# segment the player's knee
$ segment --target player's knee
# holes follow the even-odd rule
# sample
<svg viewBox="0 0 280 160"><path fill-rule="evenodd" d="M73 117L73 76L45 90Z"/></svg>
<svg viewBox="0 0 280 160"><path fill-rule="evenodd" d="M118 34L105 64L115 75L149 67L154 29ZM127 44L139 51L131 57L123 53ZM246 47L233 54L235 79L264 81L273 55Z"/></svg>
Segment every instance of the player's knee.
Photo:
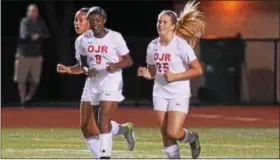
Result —
<svg viewBox="0 0 280 160"><path fill-rule="evenodd" d="M88 124L90 123L81 123L80 126L82 132L84 136L84 137L88 138L86 137L92 137L93 135L97 135L101 132L99 132L99 128L96 126L92 126Z"/></svg>
<svg viewBox="0 0 280 160"><path fill-rule="evenodd" d="M167 130L167 134L170 138L174 139L176 139L180 138L180 130L179 129L170 128Z"/></svg>

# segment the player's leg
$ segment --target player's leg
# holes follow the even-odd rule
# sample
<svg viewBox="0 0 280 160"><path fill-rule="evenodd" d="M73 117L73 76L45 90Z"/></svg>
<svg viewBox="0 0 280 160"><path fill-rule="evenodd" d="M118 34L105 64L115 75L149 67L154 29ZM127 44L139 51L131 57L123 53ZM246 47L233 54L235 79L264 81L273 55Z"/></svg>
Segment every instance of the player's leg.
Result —
<svg viewBox="0 0 280 160"><path fill-rule="evenodd" d="M169 101L168 118L169 116L168 123L167 132L170 137L184 143L189 143L191 148L192 158L196 158L199 156L201 149L199 142L198 134L195 132L190 132L188 129L184 128L184 124L189 110L189 98L177 98L179 99L174 99Z"/></svg>
<svg viewBox="0 0 280 160"><path fill-rule="evenodd" d="M113 114L117 107L118 103L124 99L122 93L117 91L118 92L104 92L100 95L100 99L101 105L99 117L100 130L101 134L100 133L101 153L103 158L110 158L112 149L112 132L111 134L112 127L111 122ZM130 145L133 146L130 148L133 148L135 144L134 145L135 142L133 134L133 128L128 128L124 130L124 135L130 135L132 145L131 143Z"/></svg>
<svg viewBox="0 0 280 160"><path fill-rule="evenodd" d="M153 102L155 113L162 137L163 144L165 153L166 154L168 158L175 159L180 159L179 147L178 146L176 140L173 139L168 136L167 131L167 123L169 118L167 112L168 101L166 99L158 97L153 97Z"/></svg>
<svg viewBox="0 0 280 160"><path fill-rule="evenodd" d="M26 58L18 54L16 56L15 64L14 81L18 83L18 87L20 99L21 105L23 106L25 105L26 87L27 79L30 67L30 63L28 62L28 58Z"/></svg>
<svg viewBox="0 0 280 160"><path fill-rule="evenodd" d="M111 121L113 114L117 107L117 102L113 101L105 101L103 100L99 102L101 104L99 112L99 117L100 139L100 143L101 159L110 159L112 150L112 135L111 131L112 127L111 125Z"/></svg>
<svg viewBox="0 0 280 160"><path fill-rule="evenodd" d="M112 136L117 136L122 135L126 139L128 150L132 151L134 148L135 139L134 134L134 127L133 123L129 122L121 124L118 123L118 122L111 120L111 130ZM98 122L98 114L100 106L98 105L94 105L96 106L93 106L94 113L96 122Z"/></svg>
<svg viewBox="0 0 280 160"><path fill-rule="evenodd" d="M100 158L100 150L99 129L97 124L95 120L95 117L93 112L92 103L92 98L96 97L90 93L88 89L88 82L90 81L86 81L86 82L81 99L80 114L80 124L82 132L89 149L96 158Z"/></svg>
<svg viewBox="0 0 280 160"><path fill-rule="evenodd" d="M30 64L31 66L30 71L31 75L30 88L28 93L25 99L26 101L30 101L32 99L36 92L37 87L40 81L41 73L42 64L43 60L42 56L38 56L40 57L32 58L30 60Z"/></svg>
<svg viewBox="0 0 280 160"><path fill-rule="evenodd" d="M112 120L111 123L112 129L111 131L113 136L117 136L120 135L124 136L125 139L127 143L127 146L128 150L132 151L134 149L135 145L134 127L134 126L132 122L128 122L120 124L115 121Z"/></svg>

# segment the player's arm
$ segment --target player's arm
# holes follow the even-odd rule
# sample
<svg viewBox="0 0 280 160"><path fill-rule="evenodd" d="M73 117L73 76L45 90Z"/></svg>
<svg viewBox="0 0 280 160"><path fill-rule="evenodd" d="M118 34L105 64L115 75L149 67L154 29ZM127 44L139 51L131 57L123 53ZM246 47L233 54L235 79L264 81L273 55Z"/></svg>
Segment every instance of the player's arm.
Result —
<svg viewBox="0 0 280 160"><path fill-rule="evenodd" d="M133 61L130 55L129 54L125 54L127 55L122 56L122 60L117 63L115 63L116 68L122 68L120 69L124 68L127 68L133 65Z"/></svg>
<svg viewBox="0 0 280 160"><path fill-rule="evenodd" d="M127 68L133 65L133 61L129 53L129 50L124 39L122 35L118 33L115 37L116 37L117 48L116 49L117 54L122 57L122 60L117 63L115 63L115 67L118 68Z"/></svg>
<svg viewBox="0 0 280 160"><path fill-rule="evenodd" d="M140 76L144 77L146 79L151 80L155 78L156 73L156 69L155 65L149 65L148 63L147 68L145 67L139 67L137 73L138 71L137 75Z"/></svg>
<svg viewBox="0 0 280 160"><path fill-rule="evenodd" d="M76 75L84 73L79 64L77 64L73 66L65 66L62 64L58 64L57 67L57 71L60 73L65 73L72 74Z"/></svg>
<svg viewBox="0 0 280 160"><path fill-rule="evenodd" d="M165 77L168 82L176 81L180 80L184 80L189 79L202 75L203 71L202 67L194 52L194 50L188 44L183 47L182 46L181 57L182 61L186 63L187 64L186 69L186 71L179 73L173 73L169 71L170 72L165 73Z"/></svg>
<svg viewBox="0 0 280 160"><path fill-rule="evenodd" d="M145 78L146 79L150 80L155 78L156 72L156 68L155 63L152 57L153 45L151 44L150 43L147 49L146 63L148 64L147 67L139 67L137 73L138 76L141 76Z"/></svg>
<svg viewBox="0 0 280 160"><path fill-rule="evenodd" d="M83 74L84 73L83 70L82 70L80 65L78 61L78 63L76 65L72 66L69 67L69 74L74 74L78 75L79 74Z"/></svg>
<svg viewBox="0 0 280 160"><path fill-rule="evenodd" d="M199 61L197 60L199 59L194 59L196 60L191 61L188 66L190 68L184 72L174 74L175 73L170 73L173 74L173 79L172 81L175 81L189 79L194 78L198 76L202 75L203 71L202 67Z"/></svg>
<svg viewBox="0 0 280 160"><path fill-rule="evenodd" d="M75 42L75 48L76 54L75 52L75 57L77 61L77 64L73 66L66 66L62 64L58 64L57 67L57 72L62 73L75 74L75 75L84 73L84 71L82 69L82 64L86 65L86 62L81 63L82 59L84 62L86 58L83 56L81 56L81 54L80 49L83 47L79 46L80 39L78 37L77 40Z"/></svg>

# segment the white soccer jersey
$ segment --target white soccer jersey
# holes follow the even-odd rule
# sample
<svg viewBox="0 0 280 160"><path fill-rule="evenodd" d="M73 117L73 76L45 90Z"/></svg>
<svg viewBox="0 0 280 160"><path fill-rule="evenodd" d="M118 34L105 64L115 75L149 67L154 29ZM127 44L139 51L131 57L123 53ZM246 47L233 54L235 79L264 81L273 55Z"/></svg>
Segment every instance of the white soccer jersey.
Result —
<svg viewBox="0 0 280 160"><path fill-rule="evenodd" d="M75 41L75 56L76 60L80 61L79 47L78 49L79 45L79 41L82 36L81 35L77 37Z"/></svg>
<svg viewBox="0 0 280 160"><path fill-rule="evenodd" d="M94 93L100 93L106 91L121 91L123 87L122 74L122 70L118 69L113 73L108 72L107 69L108 63L119 63L119 56L123 56L129 53L129 50L121 34L117 32L110 30L106 30L109 32L102 38L98 38L94 37L94 33L90 30L90 31L86 32L79 37L78 48L78 55L82 55L87 56L87 61L90 68L94 68L97 70L97 74L95 78L92 78L93 83L92 88Z"/></svg>
<svg viewBox="0 0 280 160"><path fill-rule="evenodd" d="M190 84L189 80L184 80L176 81L169 83L164 78L163 74L169 70L170 72L175 73L180 73L186 71L188 68L188 64L192 61L196 59L196 55L190 45L183 39L175 35L172 41L166 46L161 46L159 42L159 38L155 39L148 45L147 52L146 62L150 65L155 65L156 69L155 84L154 82L153 96L171 99L175 98L179 96L188 98L191 96L190 89Z"/></svg>

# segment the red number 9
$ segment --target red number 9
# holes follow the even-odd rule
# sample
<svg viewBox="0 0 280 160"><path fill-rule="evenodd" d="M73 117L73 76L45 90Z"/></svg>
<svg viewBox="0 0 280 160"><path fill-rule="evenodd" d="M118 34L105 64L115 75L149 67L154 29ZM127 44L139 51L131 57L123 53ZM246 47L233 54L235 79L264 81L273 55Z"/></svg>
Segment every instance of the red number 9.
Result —
<svg viewBox="0 0 280 160"><path fill-rule="evenodd" d="M101 64L101 56L99 55L95 55L96 61L97 64Z"/></svg>

